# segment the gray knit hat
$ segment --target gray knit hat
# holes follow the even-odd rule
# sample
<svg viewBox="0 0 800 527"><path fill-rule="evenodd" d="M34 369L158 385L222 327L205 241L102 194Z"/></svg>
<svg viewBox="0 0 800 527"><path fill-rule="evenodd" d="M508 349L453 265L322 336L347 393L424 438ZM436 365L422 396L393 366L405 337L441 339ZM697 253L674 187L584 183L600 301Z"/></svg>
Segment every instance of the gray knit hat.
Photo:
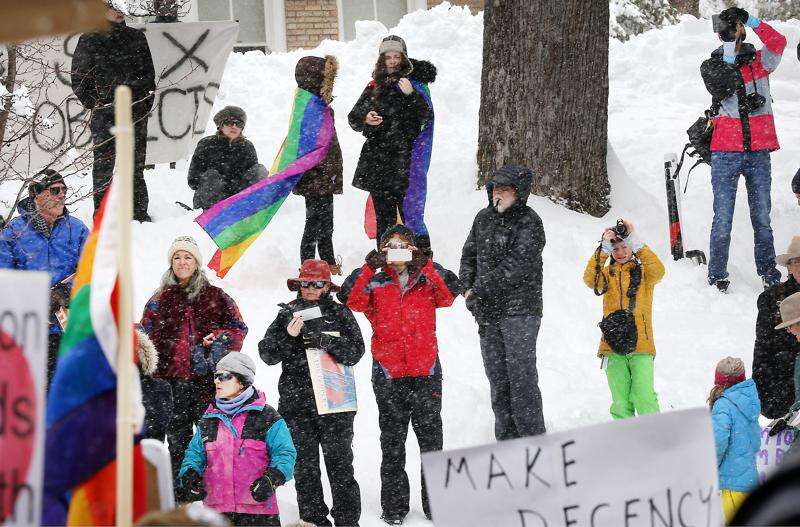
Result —
<svg viewBox="0 0 800 527"><path fill-rule="evenodd" d="M247 117L245 112L241 107L229 105L225 107L214 115L213 120L218 130L219 128L220 130L225 122L234 120L242 122L242 129L246 124Z"/></svg>
<svg viewBox="0 0 800 527"><path fill-rule="evenodd" d="M389 35L383 39L379 47L379 54L385 53L389 51L396 51L407 57L408 56L406 44L404 40L400 37L395 35Z"/></svg>
<svg viewBox="0 0 800 527"><path fill-rule="evenodd" d="M249 386L254 383L255 375L255 364L252 358L241 352L231 352L226 355L217 363L216 372L225 371L236 374L241 377L245 385Z"/></svg>

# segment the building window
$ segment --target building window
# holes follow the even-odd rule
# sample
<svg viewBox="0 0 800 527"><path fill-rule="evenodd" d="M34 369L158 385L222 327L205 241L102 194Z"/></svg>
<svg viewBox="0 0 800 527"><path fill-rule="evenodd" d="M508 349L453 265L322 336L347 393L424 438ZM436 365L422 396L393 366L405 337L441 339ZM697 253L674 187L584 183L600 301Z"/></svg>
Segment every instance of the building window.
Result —
<svg viewBox="0 0 800 527"><path fill-rule="evenodd" d="M264 0L197 0L198 19L202 21L214 21L233 20L239 22L239 32L234 50L241 51L256 49L266 51L267 47L266 38L266 24Z"/></svg>
<svg viewBox="0 0 800 527"><path fill-rule="evenodd" d="M396 26L399 21L409 10L409 0L339 0L339 11L340 37L344 40L351 40L355 38L355 22L359 20L378 20L388 28Z"/></svg>

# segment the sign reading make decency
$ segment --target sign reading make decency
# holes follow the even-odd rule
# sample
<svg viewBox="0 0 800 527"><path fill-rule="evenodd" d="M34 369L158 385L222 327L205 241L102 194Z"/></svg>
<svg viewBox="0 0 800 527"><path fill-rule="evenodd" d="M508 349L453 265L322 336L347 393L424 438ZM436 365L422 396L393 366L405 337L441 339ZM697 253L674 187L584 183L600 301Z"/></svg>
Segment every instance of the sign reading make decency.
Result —
<svg viewBox="0 0 800 527"><path fill-rule="evenodd" d="M466 449L423 454L424 473L436 527L488 526L493 527L646 527L675 526L716 527L722 520L718 492L716 461L709 411L703 408L634 418L565 432L512 440Z"/></svg>
<svg viewBox="0 0 800 527"><path fill-rule="evenodd" d="M42 491L47 340L49 287L48 273L0 270L0 525L38 525L42 506Z"/></svg>
<svg viewBox="0 0 800 527"><path fill-rule="evenodd" d="M238 22L218 22L129 24L145 33L153 60L156 77L155 100L148 123L147 163L152 164L169 162L188 157L203 134L219 87L224 68L238 33ZM72 156L64 156L63 152L74 148L79 152L92 146L89 124L90 112L84 108L72 91L70 74L72 59L80 34L53 39L41 48L46 56L36 57L36 61L45 61L47 65L47 89L20 89L29 102L32 121L39 124L29 132L25 127L6 137L23 137L27 149L25 155L13 159L14 168L23 173L32 173L49 164L58 156L55 168L69 167ZM41 69L28 65L22 58L18 68L17 83L23 87L39 86L42 82ZM0 77L7 67L5 50L0 49Z"/></svg>

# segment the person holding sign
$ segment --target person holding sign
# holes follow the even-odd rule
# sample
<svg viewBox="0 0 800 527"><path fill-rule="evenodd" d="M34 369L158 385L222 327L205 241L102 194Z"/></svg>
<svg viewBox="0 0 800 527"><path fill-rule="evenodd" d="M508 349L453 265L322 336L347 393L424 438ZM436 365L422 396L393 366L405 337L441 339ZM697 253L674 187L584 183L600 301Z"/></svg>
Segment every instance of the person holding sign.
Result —
<svg viewBox="0 0 800 527"><path fill-rule="evenodd" d="M288 290L298 292L297 297L287 304L281 304L281 309L258 345L260 357L269 365L283 364L279 384L279 411L286 421L297 449L295 472L298 508L301 520L317 526L331 525L321 483L319 451L321 446L330 483L333 503L330 513L336 526L357 526L360 516L360 488L354 476L352 443L355 412L355 383L350 369L351 390L339 391L335 385L323 386L321 395L314 385L311 372L320 370L320 352L339 366L353 367L366 351L360 329L350 309L334 300L329 293L339 291L339 287L332 283L329 265L324 260L304 260L298 277L287 280ZM347 399L351 393L352 404L337 404ZM340 381L347 385L347 376L343 375Z"/></svg>
<svg viewBox="0 0 800 527"><path fill-rule="evenodd" d="M152 378L143 378L143 401L146 412L145 421L148 437L161 440L167 437L177 489L177 475L184 452L192 436L192 427L201 416L214 390L213 375L215 362L227 353L240 351L248 330L234 300L221 289L210 284L202 268L202 256L195 240L187 236L179 236L172 242L167 255L168 268L163 275L158 290L146 303L140 324L143 331L150 337L158 352L158 366Z"/></svg>
<svg viewBox="0 0 800 527"><path fill-rule="evenodd" d="M202 499L205 505L224 514L235 526L281 526L275 490L293 478L296 453L291 436L284 420L266 401L265 394L253 386L255 378L255 362L244 353L230 353L221 359L216 366L214 376L215 396L198 423L196 430L186 450L180 470L179 489L186 501L197 501Z"/></svg>
<svg viewBox="0 0 800 527"><path fill-rule="evenodd" d="M734 514L749 492L758 485L758 473L756 465L756 457L761 447L761 430L758 420L761 408L754 381L746 378L744 362L739 358L727 357L718 363L715 371L714 384L708 398L716 448L720 489L724 514L726 522L730 522Z"/></svg>
<svg viewBox="0 0 800 527"><path fill-rule="evenodd" d="M214 115L213 119L218 131L213 135L205 137L199 141L192 157L187 177L189 187L194 190L193 205L194 209L208 209L218 202L236 194L265 177L267 173L266 167L258 163L257 154L253 143L242 135L248 118L244 110L237 106L226 106Z"/></svg>
<svg viewBox="0 0 800 527"><path fill-rule="evenodd" d="M68 189L62 175L54 170L46 169L34 176L28 187L28 197L21 200L18 206L18 216L11 220L0 234L0 269L13 269L29 271L45 271L49 273L51 287L50 310L51 314L48 343L48 387L55 371L56 361L65 319L63 315L69 305L71 280L76 271L81 252L89 233L88 229L82 221L70 215L65 206L65 201Z"/></svg>
<svg viewBox="0 0 800 527"><path fill-rule="evenodd" d="M604 229L600 245L589 259L583 277L585 285L594 290L595 294L603 297L603 319L600 324L602 333L598 354L606 374L612 398L611 414L614 419L619 419L659 412L660 408L654 386L654 360L655 356L654 331L652 323L652 304L654 287L664 276L665 268L656 254L635 235L633 224L624 220L618 220L617 226ZM610 256L610 265L605 265Z"/></svg>
<svg viewBox="0 0 800 527"><path fill-rule="evenodd" d="M373 328L371 348L373 357L372 382L378 408L382 459L380 472L382 517L386 524L400 525L409 511L409 483L405 468L405 444L410 421L422 452L441 450L443 445L441 410L442 404L442 371L438 356L438 346L436 334L436 309L452 306L454 295L445 280L457 281L451 273L432 261L428 252L417 248L413 231L402 225L397 225L387 230L380 239L380 251L373 250L367 255L365 264L348 277L339 296L352 310L365 313ZM432 518L423 475L422 482L422 503L425 517Z"/></svg>

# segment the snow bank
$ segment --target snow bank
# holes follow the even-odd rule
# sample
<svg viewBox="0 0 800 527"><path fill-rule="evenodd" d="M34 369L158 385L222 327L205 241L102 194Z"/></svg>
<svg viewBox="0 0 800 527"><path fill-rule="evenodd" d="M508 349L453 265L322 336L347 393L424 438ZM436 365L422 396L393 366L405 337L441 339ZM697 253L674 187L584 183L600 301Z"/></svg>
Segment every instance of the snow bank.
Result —
<svg viewBox="0 0 800 527"><path fill-rule="evenodd" d="M741 194L735 218L730 265L731 293L724 297L705 285L705 271L685 261L673 262L668 249L662 155L683 148L685 130L710 102L699 76L699 64L718 43L707 21L684 16L680 24L633 37L626 43L611 40L609 119L609 167L613 189L612 210L603 220L577 214L536 196L528 202L543 218L548 240L544 255L544 318L538 343L538 362L547 428L559 430L608 420L609 393L596 356L602 303L582 282L582 272L603 228L619 217L627 217L667 265L667 275L655 292L654 319L657 347L656 387L664 410L702 405L711 383L714 364L721 357L734 354L751 363L756 296L761 286L752 261L752 234L745 201ZM430 174L427 216L436 260L457 272L461 247L477 210L485 204L485 193L475 191L477 130L483 17L447 5L408 14L393 31L406 39L411 57L432 60L440 72L431 90L436 112L436 133ZM359 265L372 246L362 232L365 193L349 186L363 139L349 128L346 116L371 75L378 43L388 32L379 22L358 23L356 40L346 43L327 40L314 50L265 55L258 52L231 55L214 110L229 104L244 106L249 116L246 135L255 143L260 159L269 166L286 132L294 83L294 64L302 55L334 53L342 66L334 91L337 127L344 155L345 195L335 198L335 245L347 271ZM221 284L237 300L250 330L244 350L257 358L256 344L277 312L277 303L291 298L284 280L297 271L304 216L304 200L291 196L270 226ZM493 441L493 420L474 322L460 298L452 308L439 311L438 331L444 374L444 436L447 449ZM188 162L182 161L174 171L164 166L146 173L155 224L135 224L136 310L140 312L166 266L165 253L174 235L195 235L207 259L213 252L212 242L174 202L191 202L191 192L185 184ZM800 35L800 22L775 24L789 39L789 51L772 82L776 120L783 148L773 156L773 222L777 249L780 253L797 230L799 210L788 186L800 153L800 71L792 53ZM370 361L368 356L356 367L360 409L356 419L355 464L362 491L362 526L380 525L379 484L380 449L376 407L370 384ZM712 205L708 167L697 168L683 202L687 247L707 250ZM419 501L419 452L412 439L408 446L408 465L412 486L412 509L406 525L426 525ZM258 383L276 405L279 367L268 367L259 361ZM279 492L285 523L297 518L292 483ZM89 222L91 203L79 203L77 214ZM365 337L372 335L368 323L358 314Z"/></svg>

